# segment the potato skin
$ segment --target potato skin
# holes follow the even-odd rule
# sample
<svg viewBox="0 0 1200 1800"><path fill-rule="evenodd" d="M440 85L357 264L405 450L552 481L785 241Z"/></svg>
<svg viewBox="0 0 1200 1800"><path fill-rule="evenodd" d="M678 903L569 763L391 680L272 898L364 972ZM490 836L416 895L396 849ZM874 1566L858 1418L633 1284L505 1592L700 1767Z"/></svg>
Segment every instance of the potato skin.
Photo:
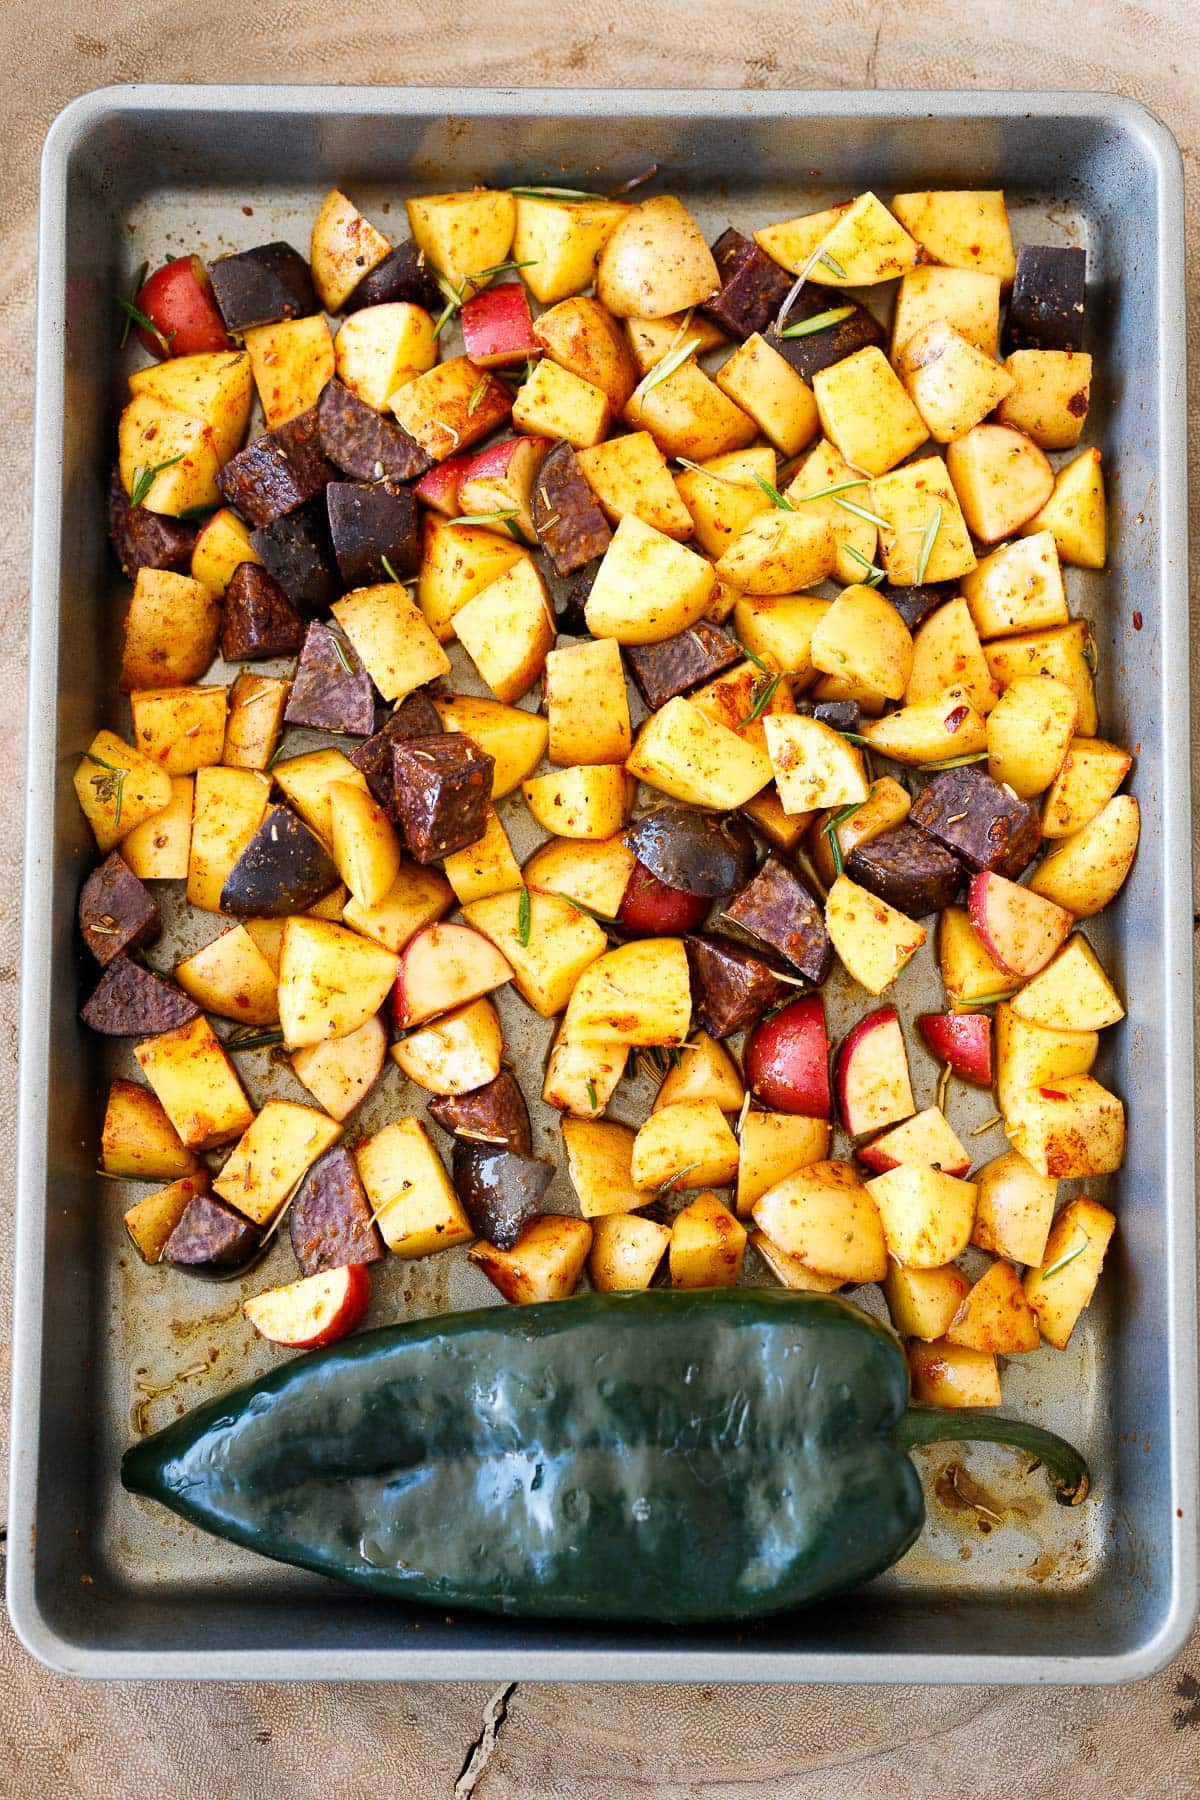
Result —
<svg viewBox="0 0 1200 1800"><path fill-rule="evenodd" d="M963 866L939 842L905 822L855 848L846 861L846 872L855 882L910 917L919 918L952 905L963 877Z"/></svg>
<svg viewBox="0 0 1200 1800"><path fill-rule="evenodd" d="M226 662L264 659L293 654L300 650L304 636L303 620L279 585L266 569L255 563L243 562L235 568L226 590L222 620L221 655Z"/></svg>
<svg viewBox="0 0 1200 1800"><path fill-rule="evenodd" d="M120 953L109 962L99 983L80 1013L82 1021L96 1032L111 1036L150 1036L186 1025L199 1016L199 1007L173 983Z"/></svg>
<svg viewBox="0 0 1200 1800"><path fill-rule="evenodd" d="M824 922L823 908L796 874L775 855L769 855L755 878L746 885L725 908L725 917L785 957L805 977L818 986L826 979L832 964L833 950Z"/></svg>
<svg viewBox="0 0 1200 1800"><path fill-rule="evenodd" d="M287 806L272 806L226 878L220 897L221 910L235 917L283 917L306 910L339 885L338 871L321 841Z"/></svg>
<svg viewBox="0 0 1200 1800"><path fill-rule="evenodd" d="M415 501L411 489L385 478L377 482L331 482L325 491L332 545L342 581L347 589L376 584L391 579L384 565L385 557L400 578L415 574L420 567L420 538Z"/></svg>
<svg viewBox="0 0 1200 1800"><path fill-rule="evenodd" d="M256 327L316 314L320 308L307 261L291 246L281 240L216 259L209 267L209 277L215 299L227 331L240 333Z"/></svg>
<svg viewBox="0 0 1200 1800"><path fill-rule="evenodd" d="M110 478L107 501L108 534L121 569L131 580L142 567L170 570L187 574L198 531L196 525L134 505L127 494L118 466L114 465Z"/></svg>
<svg viewBox="0 0 1200 1800"><path fill-rule="evenodd" d="M305 505L321 492L336 473L321 448L317 406L312 407L257 439L224 464L216 479L222 497L256 527L265 526Z"/></svg>
<svg viewBox="0 0 1200 1800"><path fill-rule="evenodd" d="M514 1075L505 1067L493 1080L469 1093L434 1097L426 1108L439 1125L455 1136L503 1148L527 1157L532 1151L532 1135L526 1102Z"/></svg>
<svg viewBox="0 0 1200 1800"><path fill-rule="evenodd" d="M755 857L753 841L743 822L735 816L723 817L681 806L659 806L627 828L623 840L650 872L668 886L712 899L726 897L753 874Z"/></svg>
<svg viewBox="0 0 1200 1800"><path fill-rule="evenodd" d="M787 315L784 326L798 324L836 306L854 305L851 316L828 328L794 338L782 337L769 328L762 333L768 345L782 355L803 379L810 383L815 374L863 348L882 345L887 337L884 329L866 307L852 301L845 293L833 294L819 287L806 286L797 297Z"/></svg>
<svg viewBox="0 0 1200 1800"><path fill-rule="evenodd" d="M117 851L113 851L89 876L81 892L78 905L78 923L85 944L103 968L117 956L154 941L161 933L161 911L157 899L130 870Z"/></svg>
<svg viewBox="0 0 1200 1800"><path fill-rule="evenodd" d="M684 939L690 972L696 1021L715 1038L724 1038L749 1027L766 1012L788 997L790 990L766 960L725 936L689 934Z"/></svg>
<svg viewBox="0 0 1200 1800"><path fill-rule="evenodd" d="M603 555L612 539L611 530L580 468L573 448L564 441L551 449L536 476L531 510L534 527L541 545L558 575L569 576Z"/></svg>
<svg viewBox="0 0 1200 1800"><path fill-rule="evenodd" d="M625 655L635 681L649 709L655 711L670 699L686 693L739 661L742 651L726 631L706 620L700 620L697 624L673 637L652 644L627 646Z"/></svg>
<svg viewBox="0 0 1200 1800"><path fill-rule="evenodd" d="M393 746L418 738L437 736L443 729L441 718L426 690L419 689L406 696L381 728L363 742L349 747L345 753L349 761L362 772L375 799L394 817L395 798L393 756Z"/></svg>
<svg viewBox="0 0 1200 1800"><path fill-rule="evenodd" d="M911 823L963 861L972 872L994 871L1015 880L1030 862L1042 838L1036 806L1016 798L1009 790L978 769L970 765L937 773L917 797L909 816Z"/></svg>
<svg viewBox="0 0 1200 1800"><path fill-rule="evenodd" d="M284 715L287 723L367 737L374 731L375 695L373 685L352 645L326 625L313 620L309 625Z"/></svg>
<svg viewBox="0 0 1200 1800"><path fill-rule="evenodd" d="M309 1275L344 1266L375 1263L385 1256L381 1236L371 1220L371 1212L352 1153L340 1144L327 1152L307 1172L288 1213L291 1242L302 1274Z"/></svg>
<svg viewBox="0 0 1200 1800"><path fill-rule="evenodd" d="M192 1198L163 1249L161 1260L186 1269L196 1275L219 1278L242 1273L262 1249L260 1234L250 1222L218 1198L205 1194L196 1194Z"/></svg>
<svg viewBox="0 0 1200 1800"><path fill-rule="evenodd" d="M526 1226L544 1213L542 1202L555 1172L553 1165L501 1147L458 1138L453 1147L451 1180L474 1230L499 1249L512 1250Z"/></svg>
<svg viewBox="0 0 1200 1800"><path fill-rule="evenodd" d="M1018 248L1014 281L1004 332L1004 354L1016 349L1044 349L1077 351L1082 348L1086 284L1086 251L1080 247L1022 245Z"/></svg>

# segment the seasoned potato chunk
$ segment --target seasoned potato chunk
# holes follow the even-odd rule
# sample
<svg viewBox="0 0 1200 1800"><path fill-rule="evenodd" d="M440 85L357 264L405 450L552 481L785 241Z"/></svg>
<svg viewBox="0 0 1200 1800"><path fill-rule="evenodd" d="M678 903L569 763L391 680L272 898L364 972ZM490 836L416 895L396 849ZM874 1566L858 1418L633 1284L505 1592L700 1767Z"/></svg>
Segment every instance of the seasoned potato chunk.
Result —
<svg viewBox="0 0 1200 1800"><path fill-rule="evenodd" d="M668 1257L672 1286L678 1288L706 1288L737 1285L747 1239L746 1230L713 1193L701 1194L675 1216L672 1226Z"/></svg>
<svg viewBox="0 0 1200 1800"><path fill-rule="evenodd" d="M940 457L930 456L881 476L871 482L869 506L885 523L879 527L880 551L889 582L900 587L915 585L919 575L925 583L955 580L975 569L976 559L964 517L945 463Z"/></svg>
<svg viewBox="0 0 1200 1800"><path fill-rule="evenodd" d="M624 516L619 523L597 573L585 607L586 622L594 637L611 637L620 643L639 644L659 642L689 628L704 616L717 583L713 569L702 557L631 515Z"/></svg>
<svg viewBox="0 0 1200 1800"><path fill-rule="evenodd" d="M1074 447L1079 441L1089 408L1092 359L1085 352L1033 349L1013 351L1005 366L1014 385L1002 399L997 412L997 420L1024 433L1044 450L1062 450Z"/></svg>
<svg viewBox="0 0 1200 1800"><path fill-rule="evenodd" d="M1041 1266L1027 1271L1024 1284L1026 1299L1036 1315L1041 1336L1056 1349L1065 1349L1078 1319L1095 1290L1116 1221L1107 1209L1084 1196L1067 1203L1048 1236Z"/></svg>
<svg viewBox="0 0 1200 1800"><path fill-rule="evenodd" d="M754 232L755 242L775 260L797 275L812 263L807 279L831 286L866 286L889 280L911 269L921 259L917 243L873 193L865 192L850 203L792 219Z"/></svg>
<svg viewBox="0 0 1200 1800"><path fill-rule="evenodd" d="M880 349L870 345L815 375L813 385L823 431L848 463L872 476L883 475L925 442L929 435L924 420Z"/></svg>
<svg viewBox="0 0 1200 1800"><path fill-rule="evenodd" d="M725 726L709 718L689 700L677 696L650 717L639 732L626 766L631 775L688 804L729 811L743 805L772 780L772 762L765 752Z"/></svg>
<svg viewBox="0 0 1200 1800"><path fill-rule="evenodd" d="M947 266L990 273L1007 286L1015 276L1016 262L1003 191L973 189L911 192L895 195L891 206L896 217L919 244L930 261Z"/></svg>

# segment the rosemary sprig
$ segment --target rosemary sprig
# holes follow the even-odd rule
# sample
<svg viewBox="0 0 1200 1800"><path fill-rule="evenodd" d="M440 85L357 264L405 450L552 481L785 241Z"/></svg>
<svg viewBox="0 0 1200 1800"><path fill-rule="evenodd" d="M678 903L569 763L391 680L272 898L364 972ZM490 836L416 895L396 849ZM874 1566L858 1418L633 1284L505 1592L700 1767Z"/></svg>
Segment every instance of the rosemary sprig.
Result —
<svg viewBox="0 0 1200 1800"><path fill-rule="evenodd" d="M943 505L939 502L935 506L924 531L917 562L915 581L915 586L921 586L924 582L934 546L943 520L944 512Z"/></svg>
<svg viewBox="0 0 1200 1800"><path fill-rule="evenodd" d="M872 740L861 734L846 729L838 733L857 746L868 748L872 748Z"/></svg>
<svg viewBox="0 0 1200 1800"><path fill-rule="evenodd" d="M135 306L122 306L125 315L121 336L119 342L119 349L124 350L127 344L129 334L133 320L131 314L137 310ZM131 300L135 300L146 278L149 268L149 261L143 261L134 277L132 288Z"/></svg>
<svg viewBox="0 0 1200 1800"><path fill-rule="evenodd" d="M838 827L856 812L863 803L850 803L834 813L822 828L822 834L828 838L836 873L839 877L845 872L841 845L837 833Z"/></svg>
<svg viewBox="0 0 1200 1800"><path fill-rule="evenodd" d="M241 1027L230 1033L225 1040L225 1048L236 1051L251 1050L275 1046L283 1043L284 1035L281 1029L272 1027Z"/></svg>
<svg viewBox="0 0 1200 1800"><path fill-rule="evenodd" d="M434 323L432 334L435 340L439 338L441 333L450 320L461 308L465 294L465 283L463 291L455 290L438 278L442 293L447 296L445 306Z"/></svg>
<svg viewBox="0 0 1200 1800"><path fill-rule="evenodd" d="M1090 1244L1090 1237L1084 1232L1083 1242L1057 1259L1047 1268L1041 1271L1040 1278L1044 1281L1050 1278L1079 1257Z"/></svg>
<svg viewBox="0 0 1200 1800"><path fill-rule="evenodd" d="M744 480L718 473L707 468L703 464L681 456L675 459L681 466L709 480L745 491L753 491L755 485L753 481Z"/></svg>
<svg viewBox="0 0 1200 1800"><path fill-rule="evenodd" d="M863 585L876 587L886 579L886 571L874 563L854 546L847 542L841 545L842 549L867 572L867 578Z"/></svg>
<svg viewBox="0 0 1200 1800"><path fill-rule="evenodd" d="M340 638L336 633L331 633L330 637L333 651L346 675L353 677L355 673L354 667Z"/></svg>
<svg viewBox="0 0 1200 1800"><path fill-rule="evenodd" d="M185 456L182 452L155 466L139 465L135 467L133 482L129 497L131 505L138 506L142 505L149 493L158 474L164 470L181 462Z"/></svg>
<svg viewBox="0 0 1200 1800"><path fill-rule="evenodd" d="M599 1110L599 1105L597 1092L594 1081L590 1078L587 1078L585 1082L585 1087L590 1105L593 1111Z"/></svg>
<svg viewBox="0 0 1200 1800"><path fill-rule="evenodd" d="M675 345L644 376L636 393L642 398L677 371L700 347L702 340L699 336L692 336Z"/></svg>
<svg viewBox="0 0 1200 1800"><path fill-rule="evenodd" d="M528 887L522 884L519 895L517 937L521 947L528 947L530 942L532 919L531 899Z"/></svg>
<svg viewBox="0 0 1200 1800"><path fill-rule="evenodd" d="M589 201L603 200L606 196L597 192L558 186L534 186L511 187L508 191L515 197L560 202Z"/></svg>
<svg viewBox="0 0 1200 1800"><path fill-rule="evenodd" d="M574 909L605 927L619 927L621 922L618 918L604 914L566 893L558 893L558 897L562 898Z"/></svg>
<svg viewBox="0 0 1200 1800"><path fill-rule="evenodd" d="M980 1125L972 1129L968 1134L972 1138L986 1133L1002 1122L1002 1114L996 1113Z"/></svg>
<svg viewBox="0 0 1200 1800"><path fill-rule="evenodd" d="M640 173L611 189L606 197L610 199L614 199L633 190L649 181L658 173L659 166L656 161Z"/></svg>
<svg viewBox="0 0 1200 1800"><path fill-rule="evenodd" d="M452 525L487 525L500 522L508 523L518 517L517 509L498 509L494 511L459 515L448 521Z"/></svg>
<svg viewBox="0 0 1200 1800"><path fill-rule="evenodd" d="M1095 639L1089 628L1086 636L1082 650L1083 659L1093 677L1097 675L1099 662L1098 647Z"/></svg>
<svg viewBox="0 0 1200 1800"><path fill-rule="evenodd" d="M984 750L934 762L922 764L922 768L927 771L942 771L987 760L988 752Z"/></svg>
<svg viewBox="0 0 1200 1800"><path fill-rule="evenodd" d="M772 502L776 508L789 512L795 512L796 508L788 499L783 496L775 486L764 477L753 471L753 478L756 484Z"/></svg>
<svg viewBox="0 0 1200 1800"><path fill-rule="evenodd" d="M506 272L519 270L525 267L533 266L541 259L534 258L519 260L507 260L469 273L466 278L466 284L488 279Z"/></svg>
<svg viewBox="0 0 1200 1800"><path fill-rule="evenodd" d="M838 497L835 502L839 507L855 516L880 528L887 529L889 522L867 508L862 506L857 502Z"/></svg>
<svg viewBox="0 0 1200 1800"><path fill-rule="evenodd" d="M786 327L777 334L782 338L799 338L814 334L837 325L854 314L854 305L846 305L824 311L794 325Z"/></svg>
<svg viewBox="0 0 1200 1800"><path fill-rule="evenodd" d="M736 729L740 730L751 724L760 718L772 701L783 678L782 672L755 681L753 690L754 696L750 712L739 721Z"/></svg>
<svg viewBox="0 0 1200 1800"><path fill-rule="evenodd" d="M468 417L473 415L482 401L488 387L488 376L485 371L479 378L468 398L466 410Z"/></svg>
<svg viewBox="0 0 1200 1800"><path fill-rule="evenodd" d="M125 315L125 323L119 347L125 348L130 328L133 324L150 333L160 345L165 356L170 356L170 343L176 334L175 330L165 332L130 299L118 294L114 298Z"/></svg>
<svg viewBox="0 0 1200 1800"><path fill-rule="evenodd" d="M218 509L208 503L200 503L193 506L185 508L175 515L179 522L191 522L197 520L209 518Z"/></svg>
<svg viewBox="0 0 1200 1800"><path fill-rule="evenodd" d="M739 640L735 638L734 640L745 657L762 673L769 674L773 672L758 654L752 650Z"/></svg>
<svg viewBox="0 0 1200 1800"><path fill-rule="evenodd" d="M821 249L817 261L824 265L839 279L848 280L847 272L826 249Z"/></svg>
<svg viewBox="0 0 1200 1800"><path fill-rule="evenodd" d="M952 1077L953 1071L950 1063L946 1063L943 1068L939 1077L936 1098L936 1106L944 1115L948 1098L950 1082Z"/></svg>
<svg viewBox="0 0 1200 1800"><path fill-rule="evenodd" d="M971 1010L992 1005L1009 999L1014 990L1005 990L991 993L973 999L968 1003Z"/></svg>
<svg viewBox="0 0 1200 1800"><path fill-rule="evenodd" d="M285 745L282 736L266 766L268 771L274 768L276 764L283 756L285 752Z"/></svg>
<svg viewBox="0 0 1200 1800"><path fill-rule="evenodd" d="M661 1196L671 1191L679 1185L688 1174L692 1173L701 1166L699 1161L695 1161L680 1169L659 1185L656 1191Z"/></svg>
<svg viewBox="0 0 1200 1800"><path fill-rule="evenodd" d="M867 477L857 477L850 480L842 482L809 493L797 494L796 501L801 504L837 496L851 489L862 486L867 484Z"/></svg>
<svg viewBox="0 0 1200 1800"><path fill-rule="evenodd" d="M92 778L90 782L98 799L103 805L115 800L113 827L120 824L123 806L123 793L125 782L131 771L109 762L87 750L85 758L108 772L104 775Z"/></svg>
<svg viewBox="0 0 1200 1800"><path fill-rule="evenodd" d="M385 554L380 556L380 561L382 568L392 582L403 585L400 580L388 556Z"/></svg>

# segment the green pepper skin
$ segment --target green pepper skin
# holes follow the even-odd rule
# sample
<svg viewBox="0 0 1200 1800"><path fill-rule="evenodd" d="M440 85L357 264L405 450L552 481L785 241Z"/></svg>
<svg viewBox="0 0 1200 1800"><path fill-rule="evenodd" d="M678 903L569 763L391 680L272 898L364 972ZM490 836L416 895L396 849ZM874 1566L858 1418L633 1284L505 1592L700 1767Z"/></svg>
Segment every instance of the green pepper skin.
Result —
<svg viewBox="0 0 1200 1800"><path fill-rule="evenodd" d="M865 1580L890 1566L914 1543L925 1513L915 1468L890 1437L908 1403L908 1376L902 1348L890 1332L836 1297L743 1289L591 1295L556 1303L470 1312L378 1330L283 1365L263 1379L192 1413L127 1452L121 1474L127 1489L160 1501L207 1530L268 1555L388 1596L513 1615L679 1623L755 1617L799 1606Z"/></svg>

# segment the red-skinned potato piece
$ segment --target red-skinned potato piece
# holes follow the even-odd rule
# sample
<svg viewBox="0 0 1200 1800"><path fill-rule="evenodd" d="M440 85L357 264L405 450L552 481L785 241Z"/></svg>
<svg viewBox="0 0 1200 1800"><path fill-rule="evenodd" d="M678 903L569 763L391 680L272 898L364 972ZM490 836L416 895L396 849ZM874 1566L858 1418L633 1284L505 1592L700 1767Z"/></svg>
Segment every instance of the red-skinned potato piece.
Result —
<svg viewBox="0 0 1200 1800"><path fill-rule="evenodd" d="M399 1029L409 1028L482 996L511 979L512 970L507 961L486 938L468 926L440 922L424 927L404 947L392 995L392 1016Z"/></svg>
<svg viewBox="0 0 1200 1800"><path fill-rule="evenodd" d="M839 1112L846 1130L855 1137L910 1116L915 1109L904 1039L895 1007L885 1005L859 1020L844 1039L837 1057L835 1078Z"/></svg>
<svg viewBox="0 0 1200 1800"><path fill-rule="evenodd" d="M465 471L474 459L468 454L448 458L428 470L415 484L413 491L418 500L448 519L459 516L459 487Z"/></svg>
<svg viewBox="0 0 1200 1800"><path fill-rule="evenodd" d="M464 515L514 511L516 515L512 522L530 542L535 539L532 511L533 490L540 466L551 447L551 438L523 435L504 439L469 457L460 475L457 493L459 511ZM503 522L497 521L498 529L504 529Z"/></svg>
<svg viewBox="0 0 1200 1800"><path fill-rule="evenodd" d="M970 1083L984 1087L992 1086L991 1019L986 1013L922 1014L916 1021L919 1032L932 1054L941 1062L949 1065L954 1075Z"/></svg>
<svg viewBox="0 0 1200 1800"><path fill-rule="evenodd" d="M522 364L527 358L540 354L540 348L533 334L531 314L526 290L518 280L482 289L463 304L460 317L465 352L470 361L482 369Z"/></svg>
<svg viewBox="0 0 1200 1800"><path fill-rule="evenodd" d="M968 891L968 912L972 927L995 962L1008 973L1023 980L1039 972L1064 943L1074 919L1065 908L991 871L973 876Z"/></svg>
<svg viewBox="0 0 1200 1800"><path fill-rule="evenodd" d="M334 1343L354 1330L364 1317L370 1300L371 1285L368 1267L363 1264L352 1264L308 1276L252 1297L243 1303L243 1313L261 1337L286 1348L314 1349Z"/></svg>
<svg viewBox="0 0 1200 1800"><path fill-rule="evenodd" d="M194 254L169 261L149 275L137 292L134 304L157 327L157 335L143 327L136 327L137 337L149 353L159 360L201 353L227 351L234 347L215 303L207 271L200 257Z"/></svg>
<svg viewBox="0 0 1200 1800"><path fill-rule="evenodd" d="M822 997L816 994L797 999L754 1027L746 1041L744 1056L745 1075L752 1092L773 1110L827 1119L832 1115L828 1062L828 1042Z"/></svg>
<svg viewBox="0 0 1200 1800"><path fill-rule="evenodd" d="M636 860L621 901L618 916L623 927L633 935L668 936L692 930L706 916L710 903L706 897L689 893L662 882L640 861Z"/></svg>

